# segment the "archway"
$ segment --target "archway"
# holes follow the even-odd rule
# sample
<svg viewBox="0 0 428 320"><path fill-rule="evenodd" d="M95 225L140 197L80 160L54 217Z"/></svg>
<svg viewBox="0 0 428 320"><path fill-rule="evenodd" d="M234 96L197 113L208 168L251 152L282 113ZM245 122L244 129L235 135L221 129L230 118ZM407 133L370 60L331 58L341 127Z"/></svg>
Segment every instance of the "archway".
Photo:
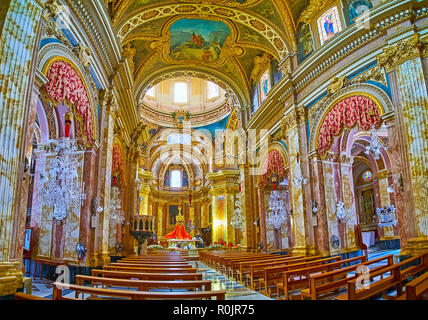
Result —
<svg viewBox="0 0 428 320"><path fill-rule="evenodd" d="M281 144L271 146L261 162L258 181L260 210L260 234L262 245L265 250L280 249L287 249L293 247L291 208L289 184L289 173L287 167L287 162L284 149ZM285 210L279 214L283 215L282 223L276 223L269 219L272 206L272 201L280 201Z"/></svg>

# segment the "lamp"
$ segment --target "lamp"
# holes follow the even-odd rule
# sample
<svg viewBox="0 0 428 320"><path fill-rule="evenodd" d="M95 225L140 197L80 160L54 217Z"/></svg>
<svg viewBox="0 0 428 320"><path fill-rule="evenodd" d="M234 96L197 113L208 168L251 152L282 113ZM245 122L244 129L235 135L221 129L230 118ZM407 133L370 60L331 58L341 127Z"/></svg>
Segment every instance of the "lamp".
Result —
<svg viewBox="0 0 428 320"><path fill-rule="evenodd" d="M383 147L386 151L387 147L384 144L380 143L378 138L376 129L374 125L372 125L371 130L371 136L370 145L369 145L365 147L366 149L365 153L368 155L369 155L371 151L374 155L374 159L377 160L379 159L381 150Z"/></svg>

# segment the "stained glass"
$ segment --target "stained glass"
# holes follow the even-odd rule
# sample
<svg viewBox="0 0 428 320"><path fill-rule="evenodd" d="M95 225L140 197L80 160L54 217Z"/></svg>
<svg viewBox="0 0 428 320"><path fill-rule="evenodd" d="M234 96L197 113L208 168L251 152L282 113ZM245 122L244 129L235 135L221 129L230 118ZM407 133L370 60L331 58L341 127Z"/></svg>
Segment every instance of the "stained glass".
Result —
<svg viewBox="0 0 428 320"><path fill-rule="evenodd" d="M368 171L365 171L362 175L363 180L366 181L371 181L372 177L372 172L367 170Z"/></svg>
<svg viewBox="0 0 428 320"><path fill-rule="evenodd" d="M266 98L271 88L270 77L270 75L269 70L266 70L261 77L260 81L261 93L261 101L264 101Z"/></svg>
<svg viewBox="0 0 428 320"><path fill-rule="evenodd" d="M317 22L321 45L326 41L330 39L335 35L342 30L341 22L339 17L339 13L337 7L333 7L322 15Z"/></svg>

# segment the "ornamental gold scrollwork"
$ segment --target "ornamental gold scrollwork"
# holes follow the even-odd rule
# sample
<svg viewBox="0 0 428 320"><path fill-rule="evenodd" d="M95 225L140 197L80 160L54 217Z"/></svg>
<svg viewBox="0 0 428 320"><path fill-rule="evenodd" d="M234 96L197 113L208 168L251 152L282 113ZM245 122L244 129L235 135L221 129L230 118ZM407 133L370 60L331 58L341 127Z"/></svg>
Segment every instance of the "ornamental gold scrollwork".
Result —
<svg viewBox="0 0 428 320"><path fill-rule="evenodd" d="M377 58L379 65L385 68L388 73L404 62L411 59L422 56L424 49L424 42L420 38L419 34L415 33L413 36L408 39L399 42L395 45L389 48L383 49L383 54L377 56Z"/></svg>

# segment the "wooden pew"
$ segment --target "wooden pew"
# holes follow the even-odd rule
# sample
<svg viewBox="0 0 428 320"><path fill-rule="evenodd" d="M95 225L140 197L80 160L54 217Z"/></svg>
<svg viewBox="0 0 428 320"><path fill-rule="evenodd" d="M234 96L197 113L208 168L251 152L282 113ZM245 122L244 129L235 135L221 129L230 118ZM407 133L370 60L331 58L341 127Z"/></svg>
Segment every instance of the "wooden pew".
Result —
<svg viewBox="0 0 428 320"><path fill-rule="evenodd" d="M192 268L192 265L188 264L182 264L184 265L176 264L170 264L152 263L154 264L146 263L129 263L121 262L117 262L115 263L111 263L111 266L115 266L132 267L151 268Z"/></svg>
<svg viewBox="0 0 428 320"><path fill-rule="evenodd" d="M21 292L19 292L14 294L14 300L52 300L50 299L33 295Z"/></svg>
<svg viewBox="0 0 428 320"><path fill-rule="evenodd" d="M259 257L248 257L241 259L242 258L231 259L227 260L225 266L225 272L229 277L233 277L235 273L239 268L239 263L252 262L259 261L260 263L272 261L274 260L279 261L284 259L288 259L292 258L292 257L288 255L283 255L285 256L273 256L267 257L263 256Z"/></svg>
<svg viewBox="0 0 428 320"><path fill-rule="evenodd" d="M268 262L272 261L272 258L267 260L247 261L237 263L237 267L235 268L240 268L235 271L235 273L237 278L239 278L238 281L242 284L246 284L247 280L247 276L248 278L250 274L250 266L254 264ZM273 261L288 261L291 263L296 263L300 261L304 261L305 257L303 256L293 256L295 257L290 257L275 259Z"/></svg>
<svg viewBox="0 0 428 320"><path fill-rule="evenodd" d="M271 287L276 288L277 283L281 282L283 276L283 272L297 269L306 268L323 265L333 261L336 262L341 260L341 256L334 256L320 259L312 260L311 257L306 258L299 260L295 260L286 265L275 265L265 268L264 268L262 277L259 280L260 289L260 293L271 297L273 291Z"/></svg>
<svg viewBox="0 0 428 320"><path fill-rule="evenodd" d="M292 263L297 263L298 261L308 263L313 260L315 261L320 259L320 255L316 256L306 257L300 260L282 261L277 261L279 262L274 261L266 263L257 263L249 265L250 271L249 276L247 282L248 287L254 290L258 290L258 286L256 284L257 280L264 277L264 273L265 269L271 267L275 267L286 266ZM321 264L321 262L314 262L314 264Z"/></svg>
<svg viewBox="0 0 428 320"><path fill-rule="evenodd" d="M98 269L92 269L92 276L98 276L112 278L130 279L145 280L160 280L164 281L183 280L203 280L203 273L150 273L132 272L104 270Z"/></svg>
<svg viewBox="0 0 428 320"><path fill-rule="evenodd" d="M150 265L154 264L171 265L191 265L187 262L168 261L143 261L125 260L119 260L115 263L122 263L140 265L148 264Z"/></svg>
<svg viewBox="0 0 428 320"><path fill-rule="evenodd" d="M317 300L318 296L324 294L336 291L347 286L347 282L350 280L356 279L359 275L356 274L357 268L364 266L369 266L373 264L378 263L384 260L387 262L385 266L381 266L371 269L374 271L380 270L393 264L393 254L382 257L351 266L336 270L315 275L311 275L309 281L309 288L301 290L300 298L302 299L309 298L313 300ZM347 275L352 272L356 273L353 275Z"/></svg>
<svg viewBox="0 0 428 320"><path fill-rule="evenodd" d="M154 268L148 267L146 268L142 267L138 267L130 266L132 267L122 266L105 266L102 268L106 270L127 271L141 272L148 273L196 273L197 269L195 268Z"/></svg>
<svg viewBox="0 0 428 320"><path fill-rule="evenodd" d="M152 292L144 291L122 290L117 290L75 285L55 282L53 285L53 300L76 300L76 298L68 298L63 296L63 290L66 289L73 290L77 294L82 293L86 293L92 296L97 296L113 298L124 298L134 300L161 299L163 300L168 299L185 299L200 300L205 299L210 300L214 297L218 300L224 300L225 298L226 291L208 291L186 292Z"/></svg>
<svg viewBox="0 0 428 320"><path fill-rule="evenodd" d="M418 299L427 300L428 298L428 272L425 272L425 273L406 284L405 289L405 294L399 297L398 299L403 300L420 300Z"/></svg>
<svg viewBox="0 0 428 320"><path fill-rule="evenodd" d="M122 261L122 260L129 261L162 261L169 262L167 261L176 262L186 262L186 260L182 257L167 257L147 256L142 256L140 257L129 257L119 260Z"/></svg>
<svg viewBox="0 0 428 320"><path fill-rule="evenodd" d="M375 280L367 285L357 289L357 281L362 281L358 279L352 279L348 281L346 293L335 298L337 300L365 300L381 294L384 299L392 299L397 298L403 294L403 282L420 272L426 271L428 268L428 253L425 253L412 257L401 262L379 270L370 270L368 275L370 279L379 278ZM396 288L396 296L386 296L387 291L391 290L392 288ZM416 265L408 265L419 261Z"/></svg>
<svg viewBox="0 0 428 320"><path fill-rule="evenodd" d="M261 254L249 254L251 255L241 256L225 256L220 258L219 261L218 266L218 270L222 271L224 268L225 274L229 267L232 262L243 261L257 260L261 260L270 258L274 258L278 259L280 257L279 255Z"/></svg>
<svg viewBox="0 0 428 320"><path fill-rule="evenodd" d="M170 289L172 292L172 289L190 289L196 291L197 288L200 291L211 291L211 280L191 280L187 281L177 280L162 281L158 280L136 280L113 278L96 277L92 276L76 275L76 285L83 286L85 282L89 282L91 286L95 286L100 285L104 288L114 287L118 287L135 288L139 291L149 291L155 288ZM76 294L76 298L78 298L77 293Z"/></svg>
<svg viewBox="0 0 428 320"><path fill-rule="evenodd" d="M323 264L315 266L311 266L302 268L294 268L294 270L290 270L282 272L282 281L276 283L277 294L277 298L281 300L281 291L285 292L284 293L284 300L290 300L290 291L298 289L307 288L309 285L309 280L310 276L324 272L329 272L344 267L343 265L356 262L362 263L367 261L367 257L364 255L334 262L330 262ZM268 294L273 294L270 290Z"/></svg>

